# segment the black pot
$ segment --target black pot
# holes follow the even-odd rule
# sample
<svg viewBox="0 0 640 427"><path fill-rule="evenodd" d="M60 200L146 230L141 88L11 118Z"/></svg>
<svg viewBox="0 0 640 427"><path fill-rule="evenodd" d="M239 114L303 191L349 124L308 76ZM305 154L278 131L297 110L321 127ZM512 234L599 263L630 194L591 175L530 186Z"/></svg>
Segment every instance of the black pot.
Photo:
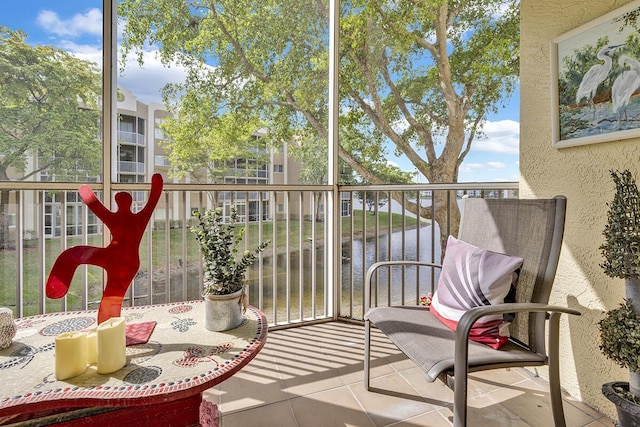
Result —
<svg viewBox="0 0 640 427"><path fill-rule="evenodd" d="M603 395L613 403L616 405L618 417L618 425L621 427L640 427L640 405L628 400L623 396L617 393L614 388L620 388L626 391L630 390L628 382L611 382L603 385L602 390Z"/></svg>

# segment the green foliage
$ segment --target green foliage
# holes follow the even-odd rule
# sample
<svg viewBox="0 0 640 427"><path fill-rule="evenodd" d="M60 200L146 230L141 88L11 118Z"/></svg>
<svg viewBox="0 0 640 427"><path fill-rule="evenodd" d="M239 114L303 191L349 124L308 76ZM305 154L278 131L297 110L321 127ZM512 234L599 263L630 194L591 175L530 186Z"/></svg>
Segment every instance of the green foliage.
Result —
<svg viewBox="0 0 640 427"><path fill-rule="evenodd" d="M327 144L319 138L312 132L306 131L299 135L298 140L302 142L299 144L292 144L289 148L290 153L296 158L300 160L302 164L306 165L300 173L300 182L303 184L327 184L328 180L328 155Z"/></svg>
<svg viewBox="0 0 640 427"><path fill-rule="evenodd" d="M102 148L98 137L100 113L97 104L101 91L99 70L91 62L79 60L63 50L50 46L27 44L25 33L0 26L0 118L0 176L0 180L9 180L8 171L20 175L15 179L25 179L36 173L45 172L58 180L77 181L97 176L101 170ZM36 170L27 171L27 160L37 158Z"/></svg>
<svg viewBox="0 0 640 427"><path fill-rule="evenodd" d="M269 241L260 243L253 251L246 250L238 258L239 246L244 236L245 228L241 228L237 233L235 227L238 218L236 210L232 208L229 223L224 223L224 216L221 208L207 210L202 216L199 211L195 213L199 223L191 228L199 244L203 260L204 278L203 296L210 294L220 295L233 293L242 289L245 282L245 274L248 267L253 264L259 254L269 245Z"/></svg>
<svg viewBox="0 0 640 427"><path fill-rule="evenodd" d="M341 160L367 183L391 183L400 176L388 163L388 142L394 144L397 153L405 155L430 183L457 181L458 169L487 116L516 87L519 68L519 2L515 0L486 0L407 2L390 2L378 0L347 0L340 3L339 83ZM184 172L203 166L197 159L224 154L238 141L247 140L257 128L269 129L269 142L275 146L283 142L315 145L329 141L329 68L329 10L326 2L301 2L297 0L221 0L214 2L178 0L119 0L117 13L123 20L123 55L136 55L140 62L147 45L157 46L164 64L177 63L189 69L185 83L168 85L163 92L164 101L176 114L176 122L165 129L171 139L171 163ZM311 150L297 150L304 168L311 169L304 180L322 182L326 173L316 174L317 167L326 167L326 161L315 162ZM445 140L446 149L436 150L435 146Z"/></svg>
<svg viewBox="0 0 640 427"><path fill-rule="evenodd" d="M220 117L209 108L215 108L215 104L208 101L205 94L197 92L189 92L181 103L189 102L199 105L191 109L172 107L179 116L166 118L160 126L170 138L164 145L169 154L168 158L173 176L183 178L187 173L202 170L208 174L199 181L224 183L223 177L229 170L226 162L236 159L251 159L261 164L265 164L269 160L264 156L266 145L266 139L253 137L261 127L259 122L246 117L242 114L227 114ZM192 175L198 180L198 175Z"/></svg>
<svg viewBox="0 0 640 427"><path fill-rule="evenodd" d="M621 304L619 308L609 311L606 316L598 323L601 334L601 341L600 348L606 356L620 365L621 367L630 369L631 371L640 373L640 358L637 356L640 355L640 315L634 312L631 302L625 299L625 303Z"/></svg>
<svg viewBox="0 0 640 427"><path fill-rule="evenodd" d="M621 171L610 171L616 190L613 201L609 204L608 219L603 232L606 240L604 244L599 246L606 261L601 265L607 275L630 280L640 278L640 197L635 180L629 170ZM605 356L634 372L640 373L639 359L640 349L640 314L635 312L631 299L626 299L624 303L617 309L609 311L606 315L598 324L600 329L601 341L600 348Z"/></svg>
<svg viewBox="0 0 640 427"><path fill-rule="evenodd" d="M630 278L640 277L640 195L634 178L629 170L620 172L610 171L616 186L616 191L613 201L609 204L608 221L604 229L605 243L599 247L606 261L601 266L609 277Z"/></svg>

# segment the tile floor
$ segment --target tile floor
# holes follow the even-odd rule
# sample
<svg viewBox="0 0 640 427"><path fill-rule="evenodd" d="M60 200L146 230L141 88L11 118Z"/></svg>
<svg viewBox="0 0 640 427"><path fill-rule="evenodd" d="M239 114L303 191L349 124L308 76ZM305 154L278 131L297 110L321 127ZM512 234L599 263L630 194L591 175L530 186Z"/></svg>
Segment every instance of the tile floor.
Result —
<svg viewBox="0 0 640 427"><path fill-rule="evenodd" d="M432 383L427 382L419 371L383 335L375 334L373 341L372 386L377 391L366 391L363 386L363 326L340 322L334 322L270 332L264 348L253 361L233 377L205 392L205 397L218 404L221 416L221 427L263 427L404 426L451 426L453 393L439 381ZM517 368L472 374L469 391L469 427L534 426L547 427L553 425L546 382L526 370ZM614 426L613 422L587 406L568 397L564 405L568 426Z"/></svg>

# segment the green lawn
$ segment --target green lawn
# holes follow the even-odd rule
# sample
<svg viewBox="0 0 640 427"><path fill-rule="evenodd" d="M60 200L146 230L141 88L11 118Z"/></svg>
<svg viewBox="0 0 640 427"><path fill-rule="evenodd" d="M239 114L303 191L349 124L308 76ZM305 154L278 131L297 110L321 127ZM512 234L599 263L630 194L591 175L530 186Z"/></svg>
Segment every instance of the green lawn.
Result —
<svg viewBox="0 0 640 427"><path fill-rule="evenodd" d="M26 315L38 314L41 295L41 281L44 281L53 263L62 250L62 238L46 239L44 260L39 257L38 240L27 241L22 261L23 281L23 299ZM171 271L179 271L179 265L191 265L199 263L199 252L196 240L188 230L178 229L170 229L168 239L164 228L152 230L152 269L163 275L168 263ZM246 234L249 247L254 247L259 240L261 226L262 240L275 240L275 246L279 251L284 250L287 237L290 239L289 248L295 250L299 248L299 233L302 225L303 244L309 240L314 226L317 239L322 240L324 233L325 223L306 221L302 222L291 220L287 222L278 220L275 236L273 234L273 222L249 223ZM84 290L84 275L86 270L88 289L88 298L90 302L100 301L103 278L103 271L99 268L91 266L85 268L81 266L76 272L67 297L68 309L81 309ZM0 250L0 276L3 280L3 285L0 289L0 306L16 307L16 292L15 288L17 267L15 250ZM141 274L146 274L148 269L148 251L147 238L145 234L140 248ZM387 212L380 212L378 216L379 232L384 234L388 229L389 216ZM354 211L354 236L363 226L363 211ZM342 217L343 240L351 236L351 217ZM373 235L375 231L376 217L366 212L367 235ZM59 301L44 299L48 311L58 311L62 305ZM88 246L103 246L102 237L98 235L88 236ZM392 214L392 229L402 226L402 215ZM70 236L67 240L67 247L83 244L81 238ZM416 226L416 219L405 217L407 229ZM274 242L267 250L267 254L274 246ZM186 261L182 256L186 248Z"/></svg>

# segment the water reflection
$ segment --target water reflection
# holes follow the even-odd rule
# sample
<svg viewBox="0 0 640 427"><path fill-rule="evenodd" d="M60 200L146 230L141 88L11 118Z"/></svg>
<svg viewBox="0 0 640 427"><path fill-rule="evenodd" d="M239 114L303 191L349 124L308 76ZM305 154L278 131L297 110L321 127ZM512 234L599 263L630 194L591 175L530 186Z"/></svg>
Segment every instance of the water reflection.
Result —
<svg viewBox="0 0 640 427"><path fill-rule="evenodd" d="M340 314L357 318L362 318L364 291L364 276L368 268L376 261L397 260L415 260L438 263L440 258L439 238L435 239L432 248L432 229L430 225L423 225L422 227L409 230L404 233L400 231L380 235L376 238L371 238L364 241L360 239L353 240L350 244L351 248L346 252L351 254L350 260L342 264L342 294L343 308ZM377 298L378 304L384 305L390 302L414 304L420 297L431 291L431 285L438 277L437 269L432 273L432 269L423 267L393 267L379 270L377 277L377 286L372 297ZM353 304L353 312L348 314L348 308ZM436 225L435 236L439 236L439 231Z"/></svg>

